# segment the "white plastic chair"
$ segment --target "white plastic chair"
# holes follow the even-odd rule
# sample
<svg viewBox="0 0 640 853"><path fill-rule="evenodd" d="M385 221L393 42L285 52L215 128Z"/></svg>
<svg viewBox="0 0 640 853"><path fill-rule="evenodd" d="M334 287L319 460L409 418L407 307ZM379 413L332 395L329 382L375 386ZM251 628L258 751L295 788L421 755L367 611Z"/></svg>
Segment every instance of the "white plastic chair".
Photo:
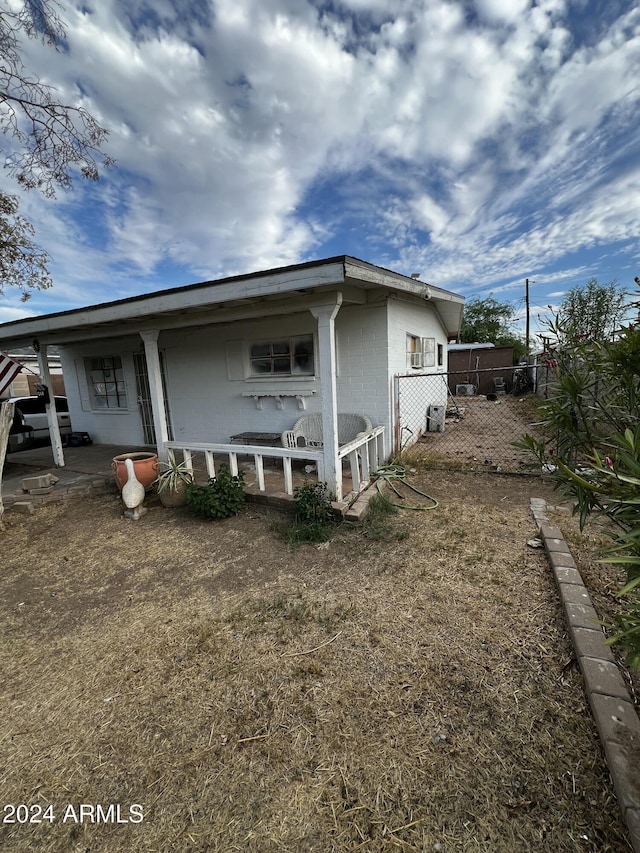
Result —
<svg viewBox="0 0 640 853"><path fill-rule="evenodd" d="M294 449L298 447L323 447L322 418L321 414L311 414L302 417L295 423L292 429L283 432L281 438L283 447ZM353 413L338 413L338 443L340 447L354 440L359 436L368 432L372 429L372 423L366 416Z"/></svg>

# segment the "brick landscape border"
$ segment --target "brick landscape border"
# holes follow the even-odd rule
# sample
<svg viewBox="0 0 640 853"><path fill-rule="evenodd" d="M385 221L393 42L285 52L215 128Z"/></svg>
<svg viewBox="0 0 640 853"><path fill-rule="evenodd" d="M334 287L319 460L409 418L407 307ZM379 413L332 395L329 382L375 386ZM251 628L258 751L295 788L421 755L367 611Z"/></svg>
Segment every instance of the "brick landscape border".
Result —
<svg viewBox="0 0 640 853"><path fill-rule="evenodd" d="M609 647L587 590L568 546L560 529L549 524L545 514L546 504L544 499L533 498L530 507L539 528L539 535L544 546L549 564L556 581L568 629L584 682L584 686L600 738L617 798L628 829L634 853L640 853L640 720L626 684Z"/></svg>

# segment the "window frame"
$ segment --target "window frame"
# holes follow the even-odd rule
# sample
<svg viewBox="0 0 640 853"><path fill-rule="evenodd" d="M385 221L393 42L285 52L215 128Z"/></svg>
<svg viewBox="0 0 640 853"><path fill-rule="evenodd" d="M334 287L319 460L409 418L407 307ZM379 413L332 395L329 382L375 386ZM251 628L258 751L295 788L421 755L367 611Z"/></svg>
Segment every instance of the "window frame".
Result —
<svg viewBox="0 0 640 853"><path fill-rule="evenodd" d="M422 339L418 336L408 332L406 334L406 365L407 369L421 369L423 365L422 343ZM414 357L419 356L419 358Z"/></svg>
<svg viewBox="0 0 640 853"><path fill-rule="evenodd" d="M436 367L436 351L439 357L440 350L436 348L441 346L440 344L436 345L436 337L423 337L407 332L406 335L406 363L407 369L422 370ZM442 363L438 361L438 367Z"/></svg>
<svg viewBox="0 0 640 853"><path fill-rule="evenodd" d="M103 356L87 356L84 361L89 399L92 411L101 413L106 412L118 412L129 411L129 395L122 355L105 355ZM104 386L104 393L98 393L99 386ZM105 400L105 405L98 405L98 400ZM113 385L113 391L106 390ZM110 404L115 399L116 405ZM96 374L102 374L101 378Z"/></svg>
<svg viewBox="0 0 640 853"><path fill-rule="evenodd" d="M247 380L256 381L300 380L315 379L317 361L315 335L311 332L301 334L294 334L277 336L273 335L267 338L256 339L251 341L247 344ZM296 342L307 340L310 345L309 352L301 354L311 360L311 369L303 372L295 370ZM277 360L284 361L285 357L289 362L289 371L275 371L274 367ZM269 371L259 372L253 368L255 363L270 361L271 367ZM254 349L260 347L269 347L270 352L253 355ZM278 352L273 349L286 342L289 352Z"/></svg>

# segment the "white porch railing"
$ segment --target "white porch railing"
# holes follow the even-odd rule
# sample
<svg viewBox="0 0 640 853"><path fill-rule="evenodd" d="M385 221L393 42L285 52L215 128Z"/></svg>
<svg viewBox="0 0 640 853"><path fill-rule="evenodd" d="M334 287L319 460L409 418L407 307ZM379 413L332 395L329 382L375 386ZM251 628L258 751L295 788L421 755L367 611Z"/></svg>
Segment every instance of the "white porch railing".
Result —
<svg viewBox="0 0 640 853"><path fill-rule="evenodd" d="M352 480L352 490L357 494L368 486L373 472L384 462L384 426L373 427L368 433L338 448L338 460L348 458L350 464ZM342 466L338 465L339 477L342 477Z"/></svg>
<svg viewBox="0 0 640 853"><path fill-rule="evenodd" d="M184 459L191 471L194 471L193 454L203 453L208 477L216 478L216 462L220 464L220 456L225 457L232 476L239 473L238 456L253 456L258 488L261 492L266 492L264 466L264 459L283 459L284 490L287 495L293 496L293 478L292 463L294 459L316 463L319 481L323 481L324 461L324 453L322 449L314 448L288 448L273 446L242 445L225 443L210 443L175 441L169 441L164 444L165 449L182 451ZM340 447L338 453L339 461L348 457L352 480L352 490L357 493L363 490L369 483L372 473L384 461L384 426L379 426L353 441ZM338 464L339 483L333 484L329 483L328 487L341 499L343 491L342 484L342 465Z"/></svg>

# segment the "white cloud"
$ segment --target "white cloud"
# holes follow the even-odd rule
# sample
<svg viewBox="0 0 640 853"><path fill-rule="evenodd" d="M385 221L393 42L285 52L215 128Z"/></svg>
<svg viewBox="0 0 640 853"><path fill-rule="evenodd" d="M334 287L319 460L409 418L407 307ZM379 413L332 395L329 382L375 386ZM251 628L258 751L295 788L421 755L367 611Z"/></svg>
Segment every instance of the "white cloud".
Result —
<svg viewBox="0 0 640 853"><path fill-rule="evenodd" d="M10 304L5 304L0 300L0 323L5 323L30 317L35 316L38 312L26 307L17 307Z"/></svg>
<svg viewBox="0 0 640 853"><path fill-rule="evenodd" d="M525 12L529 5L529 0L475 0L475 5L478 12L481 17L491 22L497 22L501 23L514 22Z"/></svg>
<svg viewBox="0 0 640 853"><path fill-rule="evenodd" d="M426 194L422 194L419 198L414 201L412 205L415 220L418 226L430 231L433 239L437 239L444 231L448 223L450 218L440 205L436 201Z"/></svg>
<svg viewBox="0 0 640 853"><path fill-rule="evenodd" d="M29 212L38 225L38 237L54 255L57 297L86 302L87 288L120 296L129 287L163 286L156 276L166 266L184 270L184 281L295 262L317 254L354 214L362 242L407 272L420 268L433 283L460 288L482 285L508 288L534 270L553 267L563 255L624 239L636 246L640 229L636 70L640 54L640 13L633 4L589 45L576 44L564 0L474 0L478 18L472 21L463 0L343 0L333 6L295 0L210 0L196 20L191 3L161 0L150 9L143 0L86 0L83 7L64 10L69 24L69 53L53 55L34 42L27 45L28 62L57 83L66 98L80 80L90 110L111 130L108 150L118 161L97 187L80 185L56 205L29 196ZM323 207L309 210L309 198L319 198ZM566 268L582 269L572 258Z"/></svg>

